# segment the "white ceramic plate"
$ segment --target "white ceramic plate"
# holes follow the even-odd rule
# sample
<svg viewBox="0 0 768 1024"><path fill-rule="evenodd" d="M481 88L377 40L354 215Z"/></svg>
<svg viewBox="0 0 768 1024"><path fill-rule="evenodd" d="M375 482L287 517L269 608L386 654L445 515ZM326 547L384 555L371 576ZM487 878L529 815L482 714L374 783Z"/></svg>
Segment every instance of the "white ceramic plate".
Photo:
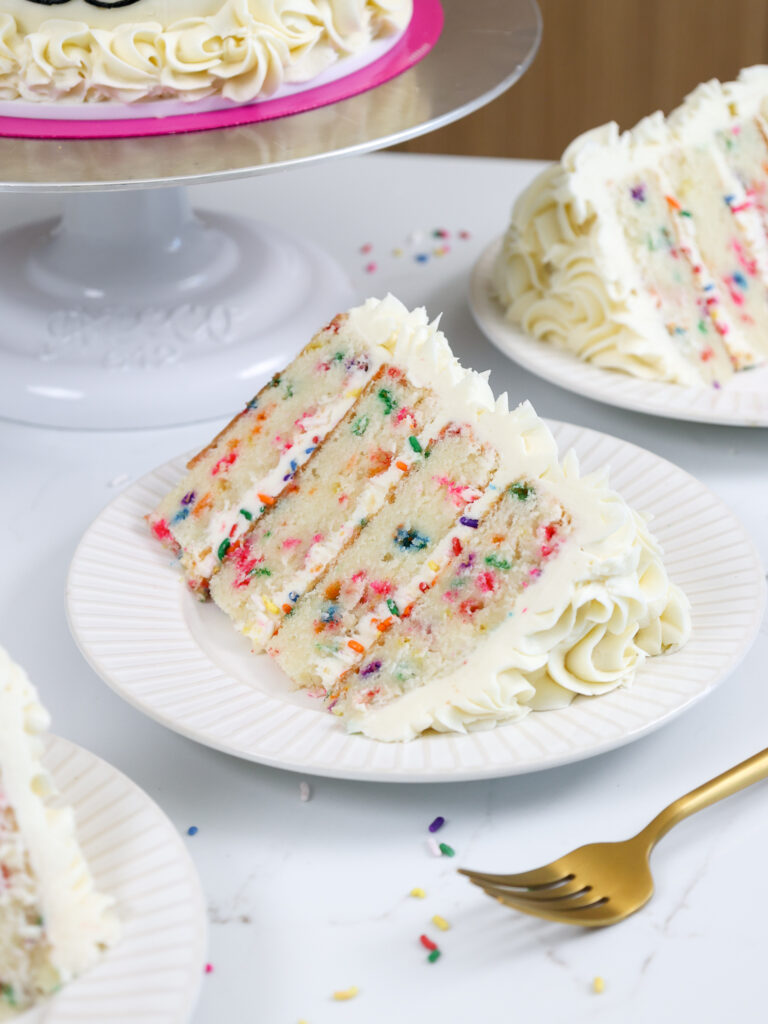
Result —
<svg viewBox="0 0 768 1024"><path fill-rule="evenodd" d="M177 831L156 804L130 780L104 761L62 738L49 737L44 760L60 792L60 800L74 807L80 842L100 889L114 896L123 928L120 941L89 971L19 1018L25 1024L181 1024L189 1020L203 976L207 926L205 904L196 871Z"/></svg>
<svg viewBox="0 0 768 1024"><path fill-rule="evenodd" d="M564 424L551 424L562 453L574 446L585 472L610 464L613 484L635 508L654 516L653 529L664 546L670 575L687 592L693 607L694 636L681 652L648 661L631 686L597 698L579 698L567 709L529 715L519 723L467 735L428 734L406 744L386 744L346 733L340 720L326 713L302 692L293 692L286 677L266 655L251 655L248 643L214 604L197 602L185 587L177 566L149 532L143 518L183 475L186 458L175 459L129 487L99 515L80 542L70 569L67 600L70 625L77 644L95 671L127 701L163 724L199 742L243 758L304 773L378 781L449 781L511 775L574 761L622 745L661 725L710 691L730 673L751 645L760 624L766 587L757 552L735 516L695 478L645 450L591 430Z"/></svg>
<svg viewBox="0 0 768 1024"><path fill-rule="evenodd" d="M516 363L549 382L597 401L639 412L677 419L743 427L768 427L768 367L738 374L721 389L707 388L695 389L664 382L643 380L620 372L598 367L556 347L531 337L505 319L500 305L492 294L490 283L493 265L501 245L500 238L487 247L474 267L470 284L470 304L476 322L491 342Z"/></svg>

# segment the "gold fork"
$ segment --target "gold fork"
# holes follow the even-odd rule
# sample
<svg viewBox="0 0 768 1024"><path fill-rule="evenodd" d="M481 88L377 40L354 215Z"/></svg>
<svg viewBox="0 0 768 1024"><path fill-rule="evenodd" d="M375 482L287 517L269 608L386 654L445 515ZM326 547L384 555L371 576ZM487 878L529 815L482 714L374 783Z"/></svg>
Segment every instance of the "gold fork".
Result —
<svg viewBox="0 0 768 1024"><path fill-rule="evenodd" d="M583 846L540 868L517 874L491 874L459 869L475 884L504 904L526 913L557 922L592 927L614 924L635 912L647 903L654 891L649 862L650 854L655 845L671 828L690 815L768 776L768 747L748 759L676 800L655 817L638 835L625 841L591 844Z"/></svg>

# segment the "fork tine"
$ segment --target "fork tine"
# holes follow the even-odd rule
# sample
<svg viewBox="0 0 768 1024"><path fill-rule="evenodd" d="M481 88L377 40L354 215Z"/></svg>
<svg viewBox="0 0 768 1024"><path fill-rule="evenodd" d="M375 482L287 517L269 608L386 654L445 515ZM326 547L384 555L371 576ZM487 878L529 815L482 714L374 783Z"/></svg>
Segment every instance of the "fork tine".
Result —
<svg viewBox="0 0 768 1024"><path fill-rule="evenodd" d="M561 894L561 888L525 892L492 885L482 886L483 890L489 895L511 905L520 906L546 907L554 911L570 912L577 908L589 906L598 902L601 898L593 889L581 883L568 893Z"/></svg>
<svg viewBox="0 0 768 1024"><path fill-rule="evenodd" d="M585 887L584 881L571 875L561 882L533 887L513 887L505 883L498 884L492 881L485 881L485 879L504 878L509 876L500 876L484 875L479 877L470 875L470 881L487 891L496 890L507 893L512 896L536 899L550 900L572 896L582 891Z"/></svg>
<svg viewBox="0 0 768 1024"><path fill-rule="evenodd" d="M466 869L459 869L459 873L463 874L476 884L482 885L486 883L527 888L545 887L568 881L572 878L572 874L558 860L531 871L515 874L507 874L503 875L478 872Z"/></svg>
<svg viewBox="0 0 768 1024"><path fill-rule="evenodd" d="M503 904L523 913L559 923L575 925L586 927L599 927L611 925L623 919L632 911L622 910L608 900L568 911L563 909L550 909L551 905L546 903L542 904L530 902L524 902L505 894L497 897Z"/></svg>

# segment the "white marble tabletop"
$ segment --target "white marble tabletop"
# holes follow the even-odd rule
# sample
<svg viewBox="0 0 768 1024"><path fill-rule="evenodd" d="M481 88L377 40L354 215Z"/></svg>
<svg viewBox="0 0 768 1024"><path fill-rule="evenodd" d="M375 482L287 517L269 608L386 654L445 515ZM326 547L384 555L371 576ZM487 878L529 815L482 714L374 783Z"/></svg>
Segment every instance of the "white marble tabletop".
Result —
<svg viewBox="0 0 768 1024"><path fill-rule="evenodd" d="M67 631L64 597L66 571L77 541L92 519L122 486L168 458L208 441L216 423L152 431L96 432L53 431L1 421L0 426L1 532L5 540L0 596L0 640L30 672L53 715L55 730L109 760L151 794L183 833L194 824L200 831L187 841L209 901L211 973L205 975L193 1024L296 1024L497 1021L747 1022L764 1020L768 895L768 782L692 818L666 837L653 859L657 892L647 909L612 929L586 932L517 915L485 897L454 872L457 865L504 871L536 866L586 841L626 838L679 794L768 745L768 625L738 670L712 695L662 729L622 749L561 769L488 782L430 785L382 785L311 778L312 799L300 801L301 777L227 757L169 732L124 703L88 668ZM192 190L194 204L279 222L316 240L348 268L361 297L393 291L406 303L444 312L443 326L463 363L492 370L492 385L517 400L529 397L542 415L590 426L651 449L699 477L738 514L768 564L768 431L689 424L624 412L569 394L513 366L485 340L471 319L466 298L469 268L486 243L503 229L512 198L540 166L534 163L384 154L342 161L291 173ZM56 199L0 196L1 224L15 223L56 208ZM417 939L437 913L452 924L439 938L443 958L430 965ZM435 858L426 847L427 825L438 814L448 819L440 837L456 849L456 859ZM333 1001L332 992L355 985L360 994L347 1004ZM413 257L445 243L451 250L420 263ZM407 896L414 885L427 891L424 901ZM606 981L602 995L591 991L595 975ZM451 232L447 240L431 237L437 228Z"/></svg>

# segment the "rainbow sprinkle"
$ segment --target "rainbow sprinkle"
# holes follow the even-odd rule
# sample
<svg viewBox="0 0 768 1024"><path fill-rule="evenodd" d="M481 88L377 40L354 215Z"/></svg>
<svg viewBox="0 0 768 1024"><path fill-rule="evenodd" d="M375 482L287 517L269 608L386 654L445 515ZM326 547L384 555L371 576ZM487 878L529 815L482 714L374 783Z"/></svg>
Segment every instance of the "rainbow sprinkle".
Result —
<svg viewBox="0 0 768 1024"><path fill-rule="evenodd" d="M410 891L409 895L414 898L422 899L426 898L426 894L424 889L419 887L415 887Z"/></svg>
<svg viewBox="0 0 768 1024"><path fill-rule="evenodd" d="M445 823L445 818L442 816L438 816L429 824L428 828L430 833L434 833L438 831Z"/></svg>
<svg viewBox="0 0 768 1024"><path fill-rule="evenodd" d="M333 995L333 999L337 1001L347 1001L357 996L359 992L358 986L351 986L347 989L334 991Z"/></svg>
<svg viewBox="0 0 768 1024"><path fill-rule="evenodd" d="M194 826L190 826L187 830L187 835L189 836L193 836L197 834L199 830L198 827L193 825Z"/></svg>
<svg viewBox="0 0 768 1024"><path fill-rule="evenodd" d="M449 845L445 843L439 843L439 850L443 856L451 857L455 856L455 850Z"/></svg>
<svg viewBox="0 0 768 1024"><path fill-rule="evenodd" d="M427 958L428 962L434 963L441 957L441 952L438 948L430 952Z"/></svg>
<svg viewBox="0 0 768 1024"><path fill-rule="evenodd" d="M431 920L433 924L441 930L446 931L450 929L450 925L442 916L438 915L434 915Z"/></svg>

